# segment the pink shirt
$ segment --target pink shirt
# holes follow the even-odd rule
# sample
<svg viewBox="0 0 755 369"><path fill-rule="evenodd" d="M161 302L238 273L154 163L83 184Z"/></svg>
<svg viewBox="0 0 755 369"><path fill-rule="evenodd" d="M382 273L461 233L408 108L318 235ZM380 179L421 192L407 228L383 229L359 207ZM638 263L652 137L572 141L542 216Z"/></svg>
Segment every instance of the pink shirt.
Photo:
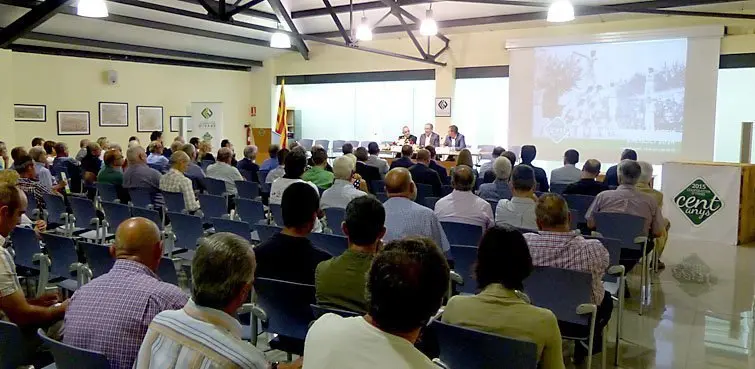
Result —
<svg viewBox="0 0 755 369"><path fill-rule="evenodd" d="M635 186L629 185L621 185L615 190L603 191L597 195L593 203L588 210L585 217L589 220L593 218L594 213L600 212L615 213L622 213L639 216L645 219L645 234L659 234L665 227L665 221L662 215L662 212L655 198L638 190Z"/></svg>
<svg viewBox="0 0 755 369"><path fill-rule="evenodd" d="M484 228L488 228L494 225L494 221L492 209L489 202L479 197L470 191L462 191L454 190L452 193L442 198L436 203L434 212L441 222L452 222L476 225Z"/></svg>

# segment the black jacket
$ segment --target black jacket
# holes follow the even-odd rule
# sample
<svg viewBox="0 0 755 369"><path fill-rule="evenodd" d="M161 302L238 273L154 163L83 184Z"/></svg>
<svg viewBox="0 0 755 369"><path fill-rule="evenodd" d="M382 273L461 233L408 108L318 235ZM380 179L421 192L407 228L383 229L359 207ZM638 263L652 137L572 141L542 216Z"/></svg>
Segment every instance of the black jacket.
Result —
<svg viewBox="0 0 755 369"><path fill-rule="evenodd" d="M398 167L410 168L410 167L414 165L414 163L410 158L406 157L403 157L396 159L391 163L390 168L391 169Z"/></svg>
<svg viewBox="0 0 755 369"><path fill-rule="evenodd" d="M432 186L433 190L433 195L436 197L441 197L442 191L441 181L437 171L423 164L418 163L412 166L409 170L412 176L413 181L417 184L427 184Z"/></svg>

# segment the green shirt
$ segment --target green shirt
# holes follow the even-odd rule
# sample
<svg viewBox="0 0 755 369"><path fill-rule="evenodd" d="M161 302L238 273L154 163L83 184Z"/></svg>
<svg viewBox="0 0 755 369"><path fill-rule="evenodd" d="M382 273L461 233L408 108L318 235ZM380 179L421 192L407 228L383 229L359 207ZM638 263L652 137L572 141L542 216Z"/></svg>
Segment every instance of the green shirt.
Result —
<svg viewBox="0 0 755 369"><path fill-rule="evenodd" d="M330 188L334 180L334 174L328 171L321 167L315 167L312 167L303 174L301 178L302 180L311 182L315 184L318 188L326 189Z"/></svg>
<svg viewBox="0 0 755 369"><path fill-rule="evenodd" d="M367 274L375 254L358 252L347 249L344 253L337 257L319 263L316 269L315 274L316 299L318 304L360 313L365 313L367 309L367 303L365 293Z"/></svg>
<svg viewBox="0 0 755 369"><path fill-rule="evenodd" d="M116 170L115 168L108 166L104 166L100 171L97 176L97 182L110 184L117 185L123 185L123 175L122 171Z"/></svg>

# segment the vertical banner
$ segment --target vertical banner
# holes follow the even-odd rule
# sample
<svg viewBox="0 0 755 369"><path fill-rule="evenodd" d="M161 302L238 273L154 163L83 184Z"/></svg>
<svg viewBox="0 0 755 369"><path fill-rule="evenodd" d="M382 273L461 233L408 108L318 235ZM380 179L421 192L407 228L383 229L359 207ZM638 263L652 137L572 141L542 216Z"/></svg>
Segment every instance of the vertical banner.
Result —
<svg viewBox="0 0 755 369"><path fill-rule="evenodd" d="M669 234L680 238L716 242L737 245L741 176L741 167L735 166L671 162L663 163L663 176L662 191L664 195L664 212L671 224Z"/></svg>
<svg viewBox="0 0 755 369"><path fill-rule="evenodd" d="M203 141L210 141L215 152L220 148L220 143L223 138L223 103L219 102L192 102L191 107L191 120L192 136L197 136Z"/></svg>

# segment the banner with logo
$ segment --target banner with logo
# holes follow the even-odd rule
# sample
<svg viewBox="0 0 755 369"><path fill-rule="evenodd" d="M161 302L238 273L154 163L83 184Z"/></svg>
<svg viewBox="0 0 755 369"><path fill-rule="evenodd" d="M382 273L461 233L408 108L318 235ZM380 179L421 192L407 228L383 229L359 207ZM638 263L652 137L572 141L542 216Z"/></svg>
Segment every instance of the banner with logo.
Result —
<svg viewBox="0 0 755 369"><path fill-rule="evenodd" d="M663 164L663 176L662 191L664 195L664 213L671 223L669 234L681 238L737 245L741 175L741 168L734 166L669 162Z"/></svg>
<svg viewBox="0 0 755 369"><path fill-rule="evenodd" d="M220 147L220 143L223 138L223 103L219 102L192 102L191 107L191 116L192 136L197 136L203 141L210 141L215 153Z"/></svg>

